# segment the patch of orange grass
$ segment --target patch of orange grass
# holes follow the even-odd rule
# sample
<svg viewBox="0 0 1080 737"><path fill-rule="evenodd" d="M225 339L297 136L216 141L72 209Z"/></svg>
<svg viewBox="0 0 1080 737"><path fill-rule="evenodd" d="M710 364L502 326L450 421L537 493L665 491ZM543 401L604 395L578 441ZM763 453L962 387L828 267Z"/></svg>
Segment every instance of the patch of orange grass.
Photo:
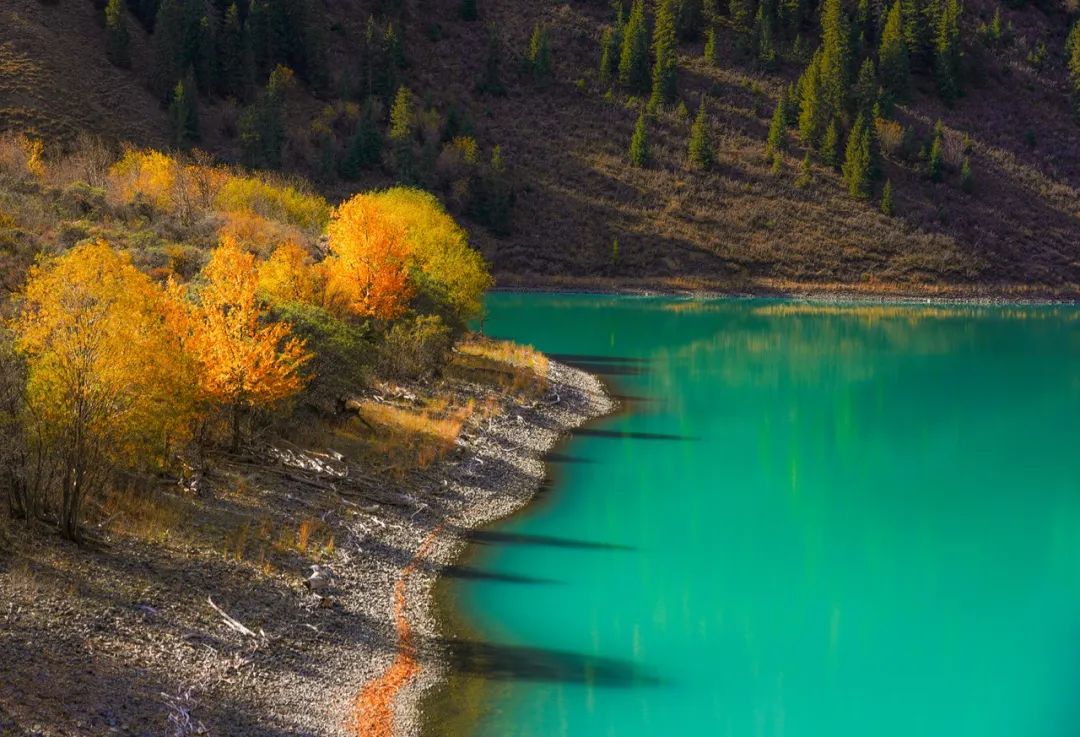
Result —
<svg viewBox="0 0 1080 737"><path fill-rule="evenodd" d="M548 378L549 362L547 356L532 347L508 341L498 341L477 337L473 337L459 344L458 351L463 355L483 359L498 365L503 370L500 385L516 394L531 397L541 396L548 386Z"/></svg>
<svg viewBox="0 0 1080 737"><path fill-rule="evenodd" d="M374 441L375 449L398 466L405 465L426 468L452 450L464 424L471 414L472 406L467 406L452 410L446 402L436 402L431 407L415 410L369 400L362 403L360 413L364 420L378 431Z"/></svg>
<svg viewBox="0 0 1080 737"><path fill-rule="evenodd" d="M411 625L406 614L407 590L409 579L441 531L441 524L425 538L409 563L402 571L395 586L394 595L394 619L398 642L398 652L390 666L380 677L363 688L355 699L353 717L353 731L356 737L394 737L393 704L397 695L420 671L413 642Z"/></svg>

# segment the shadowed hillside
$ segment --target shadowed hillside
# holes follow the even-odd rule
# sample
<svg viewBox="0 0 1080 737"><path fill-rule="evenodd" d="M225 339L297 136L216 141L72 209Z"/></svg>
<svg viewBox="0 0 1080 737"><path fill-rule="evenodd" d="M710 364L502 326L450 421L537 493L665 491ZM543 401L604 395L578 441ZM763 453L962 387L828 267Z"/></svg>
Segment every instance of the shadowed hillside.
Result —
<svg viewBox="0 0 1080 737"><path fill-rule="evenodd" d="M318 177L327 193L340 197L357 188L395 181L394 169L384 164L350 182L317 174L328 156L344 157L348 134L319 145L311 122L352 93L356 55L369 14L397 19L406 62L399 74L418 99L418 114L438 123L455 108L466 118L483 156L499 144L516 191L509 232L498 236L477 224L474 237L503 283L670 284L728 289L855 288L870 291L1015 291L1045 294L1072 294L1080 280L1080 134L1062 55L1070 18L1059 6L999 7L1011 39L992 48L981 41L975 27L989 22L998 5L980 0L964 6L964 93L950 108L935 94L932 74L913 74L911 95L892 114L906 139L882 142L882 181L891 180L895 215L886 217L879 208L880 182L870 202L849 198L839 173L815 161L809 183L798 182L804 149L793 130L778 172L763 153L770 117L783 88L797 79L809 54L785 49L771 73L744 51L729 23L718 26L718 63L705 61L702 39L679 43L678 104L665 105L650 120L651 164L632 167L626 153L641 102L599 82L600 33L615 17L605 2L479 2L479 20L463 21L460 0L404 1L400 10L336 1L316 3L329 76L316 99L302 83L290 108L284 167ZM145 144L169 138L167 115L146 90L147 35L132 18L133 72L116 70L105 61L99 13L90 2L13 0L0 11L0 124L55 136L86 130ZM230 161L242 158L236 131L237 105L219 95L201 97L202 146ZM702 94L718 162L710 172L693 171L686 163L687 140ZM553 72L551 84L537 84L526 67L530 35L538 22L549 32ZM918 149L927 148L937 119L943 122L944 181L929 181ZM503 96L477 91L488 61L491 28L497 33ZM458 214L469 215L470 208L456 201L454 184L434 175L429 182ZM959 173L964 156L970 159L973 187L966 193ZM816 37L816 16L803 24L808 38Z"/></svg>

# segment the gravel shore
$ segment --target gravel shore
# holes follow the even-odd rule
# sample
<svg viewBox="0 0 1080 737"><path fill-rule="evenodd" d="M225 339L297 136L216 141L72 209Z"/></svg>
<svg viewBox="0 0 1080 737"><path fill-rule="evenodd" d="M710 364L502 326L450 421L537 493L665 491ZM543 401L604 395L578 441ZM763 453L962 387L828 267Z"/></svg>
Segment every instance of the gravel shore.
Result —
<svg viewBox="0 0 1080 737"><path fill-rule="evenodd" d="M566 432L615 408L598 378L551 361L547 395L530 403L504 396L497 412L467 425L453 454L397 486L389 482L367 491L329 473L294 470L288 461L222 463L195 499L176 497L178 504L197 504L196 511L169 524L192 527L191 536L170 535L150 544L104 535L100 544L78 549L52 535L11 525L0 539L0 736L91 737L110 735L219 735L223 737L358 737L420 734L420 696L447 673L431 591L439 575L476 575L467 565L457 565L468 531L520 510L539 489L545 473L543 456ZM194 544L198 532L211 541L237 519L266 519L269 530L295 530L299 520L316 519L335 542L317 555L332 572L331 584L316 594L303 585L314 553L285 550L271 570L252 551L275 544L271 534L245 529L228 533L222 544ZM380 688L380 680L402 655L402 622L410 634L406 649L416 667L397 671L408 676L384 689L386 713L367 711L360 694ZM481 387L460 383L450 388L461 397L484 397Z"/></svg>

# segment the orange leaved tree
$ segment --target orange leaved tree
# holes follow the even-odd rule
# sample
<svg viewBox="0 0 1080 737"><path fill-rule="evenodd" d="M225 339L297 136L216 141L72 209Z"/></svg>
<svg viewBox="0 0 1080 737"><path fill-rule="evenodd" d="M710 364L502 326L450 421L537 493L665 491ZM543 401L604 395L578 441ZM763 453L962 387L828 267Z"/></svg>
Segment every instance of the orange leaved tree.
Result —
<svg viewBox="0 0 1080 737"><path fill-rule="evenodd" d="M257 301L258 271L254 257L240 248L235 241L226 238L213 253L202 273L205 282L198 294L198 304L192 311L192 324L188 339L188 349L199 367L199 387L205 398L228 409L231 416L234 449L241 441L241 421L244 415L257 408L268 406L295 395L303 388L304 382L300 369L311 357L302 341L291 336L291 326L285 323L266 321L266 311Z"/></svg>
<svg viewBox="0 0 1080 737"><path fill-rule="evenodd" d="M324 262L327 275L330 299L354 315L388 320L400 316L407 308L413 292L409 279L408 257L409 253L404 227L387 219L369 196L358 195L343 204L335 211L328 229L330 255Z"/></svg>
<svg viewBox="0 0 1080 737"><path fill-rule="evenodd" d="M279 302L300 302L319 305L324 290L321 270L314 265L311 255L306 249L294 242L289 241L277 247L268 259L258 265L258 289L274 301Z"/></svg>
<svg viewBox="0 0 1080 737"><path fill-rule="evenodd" d="M27 471L31 481L43 494L56 493L62 535L71 539L79 539L79 521L86 498L100 490L116 468L143 467L165 461L171 445L186 439L195 415L193 366L177 348L184 314L166 293L107 243L100 241L76 247L60 257L43 260L31 270L28 282L19 297L19 312L12 322L16 349L25 357L27 368L26 407L27 435L34 459Z"/></svg>

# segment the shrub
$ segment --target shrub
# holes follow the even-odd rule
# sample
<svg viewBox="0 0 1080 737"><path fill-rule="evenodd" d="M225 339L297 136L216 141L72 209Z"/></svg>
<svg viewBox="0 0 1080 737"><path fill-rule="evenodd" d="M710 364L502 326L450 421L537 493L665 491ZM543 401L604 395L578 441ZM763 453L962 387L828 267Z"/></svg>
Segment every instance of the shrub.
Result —
<svg viewBox="0 0 1080 737"><path fill-rule="evenodd" d="M381 373L400 379L416 380L430 377L440 371L452 344L451 331L437 315L426 315L398 321L388 332L380 349L379 369Z"/></svg>

